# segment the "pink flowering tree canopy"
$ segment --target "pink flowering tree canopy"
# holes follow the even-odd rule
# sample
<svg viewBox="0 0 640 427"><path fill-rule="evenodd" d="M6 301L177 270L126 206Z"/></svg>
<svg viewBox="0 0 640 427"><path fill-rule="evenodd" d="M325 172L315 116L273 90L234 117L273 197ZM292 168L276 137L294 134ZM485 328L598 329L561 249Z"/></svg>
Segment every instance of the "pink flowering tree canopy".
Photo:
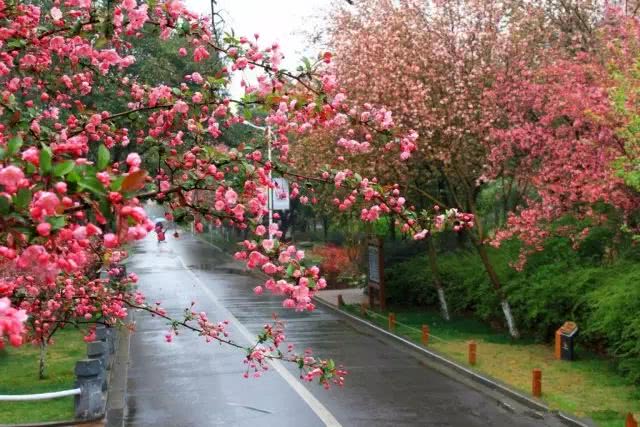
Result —
<svg viewBox="0 0 640 427"><path fill-rule="evenodd" d="M105 4L88 0L54 1L50 9L18 1L0 0L0 264L4 272L0 284L0 343L47 342L59 327L88 325L88 341L95 323L113 324L124 319L129 308L143 309L170 321L169 341L178 326L190 329L210 340L245 349L250 368L259 373L268 359L282 359L298 364L307 380L342 384L344 371L330 361L280 348L285 336L280 321L267 326L251 348L239 347L225 330L226 321L212 321L192 306L177 320L156 304L148 304L135 287L136 273L123 277L117 264L126 256L125 244L144 238L154 228L142 207L148 199L164 204L167 218L193 220L196 231L202 231L204 222L250 230L249 236L235 256L270 277L254 291L281 295L283 306L297 310L314 310L312 296L326 285L318 268L305 264L303 251L283 242L277 226L268 231L263 224L267 210L267 189L274 186L269 173L284 175L293 181L292 197L305 197L313 186L328 185L348 191L348 204L362 208L364 222L392 213L402 219L404 230L420 237L431 231L427 213L416 214L404 201L397 188L346 166L317 165L303 175L295 174L288 147L319 129L335 129L337 145L348 151L364 150L372 134L386 137L386 150L405 160L415 148L416 132L395 127L391 113L382 105L352 102L336 83L329 54L322 55L293 74L281 68L282 54L277 44L263 43L259 36L220 38L211 33L209 21L190 13L180 1L118 1ZM142 50L134 48L151 39L177 46L174 54L193 67L174 84L134 73ZM270 130L256 145L226 137L251 117ZM252 69L257 77L243 82L245 93L241 99L232 98L227 89L234 75ZM271 139L273 160L266 160L266 137ZM197 72L212 63L212 73ZM98 278L99 270L108 272L108 278Z"/></svg>

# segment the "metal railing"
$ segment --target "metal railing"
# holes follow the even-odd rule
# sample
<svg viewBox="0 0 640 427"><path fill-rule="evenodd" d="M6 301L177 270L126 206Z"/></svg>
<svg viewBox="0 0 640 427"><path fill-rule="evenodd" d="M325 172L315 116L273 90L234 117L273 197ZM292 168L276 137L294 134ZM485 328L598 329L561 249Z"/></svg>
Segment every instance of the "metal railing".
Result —
<svg viewBox="0 0 640 427"><path fill-rule="evenodd" d="M13 395L0 395L0 401L31 401L52 399L71 396L80 395L81 393L81 388L76 388L68 390L35 394Z"/></svg>

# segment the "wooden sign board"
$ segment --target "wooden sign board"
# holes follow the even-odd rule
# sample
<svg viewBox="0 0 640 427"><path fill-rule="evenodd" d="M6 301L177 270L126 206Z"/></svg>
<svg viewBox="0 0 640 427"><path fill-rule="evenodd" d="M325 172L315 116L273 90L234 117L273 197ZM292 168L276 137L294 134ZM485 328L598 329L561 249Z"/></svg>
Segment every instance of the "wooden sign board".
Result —
<svg viewBox="0 0 640 427"><path fill-rule="evenodd" d="M380 284L380 271L379 256L380 248L377 246L369 244L368 248L369 274L369 281L375 283Z"/></svg>
<svg viewBox="0 0 640 427"><path fill-rule="evenodd" d="M382 241L378 238L374 238L370 240L368 247L368 286L370 307L374 307L376 295L381 309L385 308L384 276L383 255Z"/></svg>

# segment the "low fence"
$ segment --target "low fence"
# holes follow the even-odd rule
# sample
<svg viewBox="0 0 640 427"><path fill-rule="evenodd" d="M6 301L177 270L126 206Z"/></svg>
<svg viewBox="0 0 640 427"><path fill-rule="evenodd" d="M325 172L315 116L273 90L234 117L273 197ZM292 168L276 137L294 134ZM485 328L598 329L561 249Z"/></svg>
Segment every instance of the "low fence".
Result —
<svg viewBox="0 0 640 427"><path fill-rule="evenodd" d="M70 396L75 396L75 420L95 420L104 418L106 405L108 385L112 366L117 345L117 330L100 324L96 329L96 340L87 344L87 358L76 362L75 369L75 388L61 391L26 395L0 395L0 401L28 401L52 399Z"/></svg>

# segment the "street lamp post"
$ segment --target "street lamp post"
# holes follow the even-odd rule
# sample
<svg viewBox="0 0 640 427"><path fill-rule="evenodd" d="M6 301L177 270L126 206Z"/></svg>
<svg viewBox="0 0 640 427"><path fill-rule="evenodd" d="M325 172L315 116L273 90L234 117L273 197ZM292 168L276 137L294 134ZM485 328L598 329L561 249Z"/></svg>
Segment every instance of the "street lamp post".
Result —
<svg viewBox="0 0 640 427"><path fill-rule="evenodd" d="M272 226L273 220L273 190L271 186L272 180L272 169L270 166L269 173L269 177L270 185L268 188L268 231L269 239L273 238ZM248 126L258 130L264 131L266 135L268 149L267 153L267 157L270 164L271 164L272 158L271 146L272 132L271 126L263 127L264 126L259 126L247 121L241 122Z"/></svg>

